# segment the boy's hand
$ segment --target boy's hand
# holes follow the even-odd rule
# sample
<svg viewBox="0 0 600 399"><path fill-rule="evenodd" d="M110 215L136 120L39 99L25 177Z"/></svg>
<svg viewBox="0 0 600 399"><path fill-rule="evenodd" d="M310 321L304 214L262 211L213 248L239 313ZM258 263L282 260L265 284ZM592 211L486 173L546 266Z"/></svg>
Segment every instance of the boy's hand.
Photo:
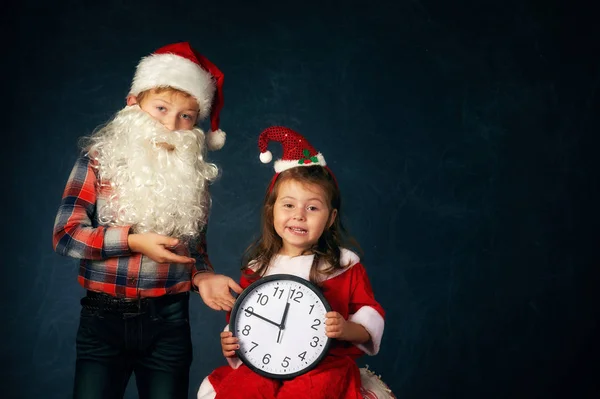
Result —
<svg viewBox="0 0 600 399"><path fill-rule="evenodd" d="M192 283L197 287L200 295L207 306L214 310L221 310L230 311L235 303L235 298L230 294L230 289L240 294L243 290L234 280L227 276L215 274L211 272L207 272L203 273L199 273L195 275Z"/></svg>
<svg viewBox="0 0 600 399"><path fill-rule="evenodd" d="M130 234L128 237L128 244L131 251L141 253L159 264L175 263L186 264L191 264L195 263L195 259L177 254L167 248L172 248L178 244L179 240L175 238L153 233L143 233L141 234Z"/></svg>
<svg viewBox="0 0 600 399"><path fill-rule="evenodd" d="M232 332L228 331L224 331L220 333L222 349L222 352L225 357L236 357L235 349L239 349L238 338L233 336Z"/></svg>

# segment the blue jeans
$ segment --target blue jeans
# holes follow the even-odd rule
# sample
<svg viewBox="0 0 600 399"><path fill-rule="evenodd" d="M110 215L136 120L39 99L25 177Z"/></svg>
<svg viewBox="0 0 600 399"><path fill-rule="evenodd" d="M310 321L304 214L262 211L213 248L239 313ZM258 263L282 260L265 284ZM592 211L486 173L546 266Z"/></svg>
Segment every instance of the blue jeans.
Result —
<svg viewBox="0 0 600 399"><path fill-rule="evenodd" d="M82 299L82 308L76 342L77 355L74 391L74 399L122 399L132 372L135 373L136 383L140 399L187 399L190 367L192 360L192 348L189 321L189 293L170 296L168 302L157 300L143 300L136 311L126 310L107 304L88 306L84 303L88 297Z"/></svg>

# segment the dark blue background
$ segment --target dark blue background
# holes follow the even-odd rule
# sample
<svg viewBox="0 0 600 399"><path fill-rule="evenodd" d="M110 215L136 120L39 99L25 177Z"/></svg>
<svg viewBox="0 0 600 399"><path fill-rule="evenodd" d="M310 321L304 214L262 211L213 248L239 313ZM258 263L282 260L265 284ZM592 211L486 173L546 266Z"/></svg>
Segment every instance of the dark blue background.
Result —
<svg viewBox="0 0 600 399"><path fill-rule="evenodd" d="M241 252L258 232L260 202L273 170L258 161L257 136L268 125L282 124L300 131L324 154L336 174L344 196L346 223L365 251L364 261L377 296L388 313L381 354L360 360L380 374L399 398L437 398L584 397L598 393L598 293L597 179L593 174L598 111L599 53L597 21L592 12L574 3L565 7L554 1L472 1L398 0L393 2L231 1L211 2L171 1L36 2L30 0L7 8L3 16L5 54L2 60L4 95L2 169L8 177L2 268L2 387L10 398L64 398L70 396L74 365L74 343L82 288L76 282L77 262L52 252L51 231L64 185L78 152L77 141L122 108L138 59L164 44L188 40L225 73L225 107L221 115L228 140L224 149L210 156L224 171L212 190L214 200L208 238L211 257L219 272L237 277ZM191 372L190 397L194 397L202 378L223 362L218 337L225 316L202 305L200 298L192 298L192 323L195 357ZM136 397L131 385L127 397Z"/></svg>

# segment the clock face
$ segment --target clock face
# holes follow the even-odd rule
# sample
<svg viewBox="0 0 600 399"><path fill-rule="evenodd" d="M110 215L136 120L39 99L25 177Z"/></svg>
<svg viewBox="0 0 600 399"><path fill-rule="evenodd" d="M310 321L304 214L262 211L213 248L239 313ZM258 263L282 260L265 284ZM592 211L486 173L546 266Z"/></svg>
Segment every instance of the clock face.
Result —
<svg viewBox="0 0 600 399"><path fill-rule="evenodd" d="M292 378L306 372L314 367L326 354L330 341L325 332L325 315L331 308L324 297L313 284L299 277L285 274L263 277L246 288L236 301L230 317L230 330L239 340L240 349L237 350L237 355L249 368L262 375L272 378Z"/></svg>

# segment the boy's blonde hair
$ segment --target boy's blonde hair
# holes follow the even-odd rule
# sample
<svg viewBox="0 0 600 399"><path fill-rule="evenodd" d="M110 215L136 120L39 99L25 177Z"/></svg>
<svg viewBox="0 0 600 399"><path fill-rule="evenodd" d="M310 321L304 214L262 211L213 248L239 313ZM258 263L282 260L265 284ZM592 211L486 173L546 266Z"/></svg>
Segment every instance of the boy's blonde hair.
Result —
<svg viewBox="0 0 600 399"><path fill-rule="evenodd" d="M182 90L168 86L160 86L158 87L142 91L136 96L138 103L142 101L149 93L154 93L158 94L166 92L170 92L174 94L178 94L182 95L187 98L192 97L192 95Z"/></svg>

